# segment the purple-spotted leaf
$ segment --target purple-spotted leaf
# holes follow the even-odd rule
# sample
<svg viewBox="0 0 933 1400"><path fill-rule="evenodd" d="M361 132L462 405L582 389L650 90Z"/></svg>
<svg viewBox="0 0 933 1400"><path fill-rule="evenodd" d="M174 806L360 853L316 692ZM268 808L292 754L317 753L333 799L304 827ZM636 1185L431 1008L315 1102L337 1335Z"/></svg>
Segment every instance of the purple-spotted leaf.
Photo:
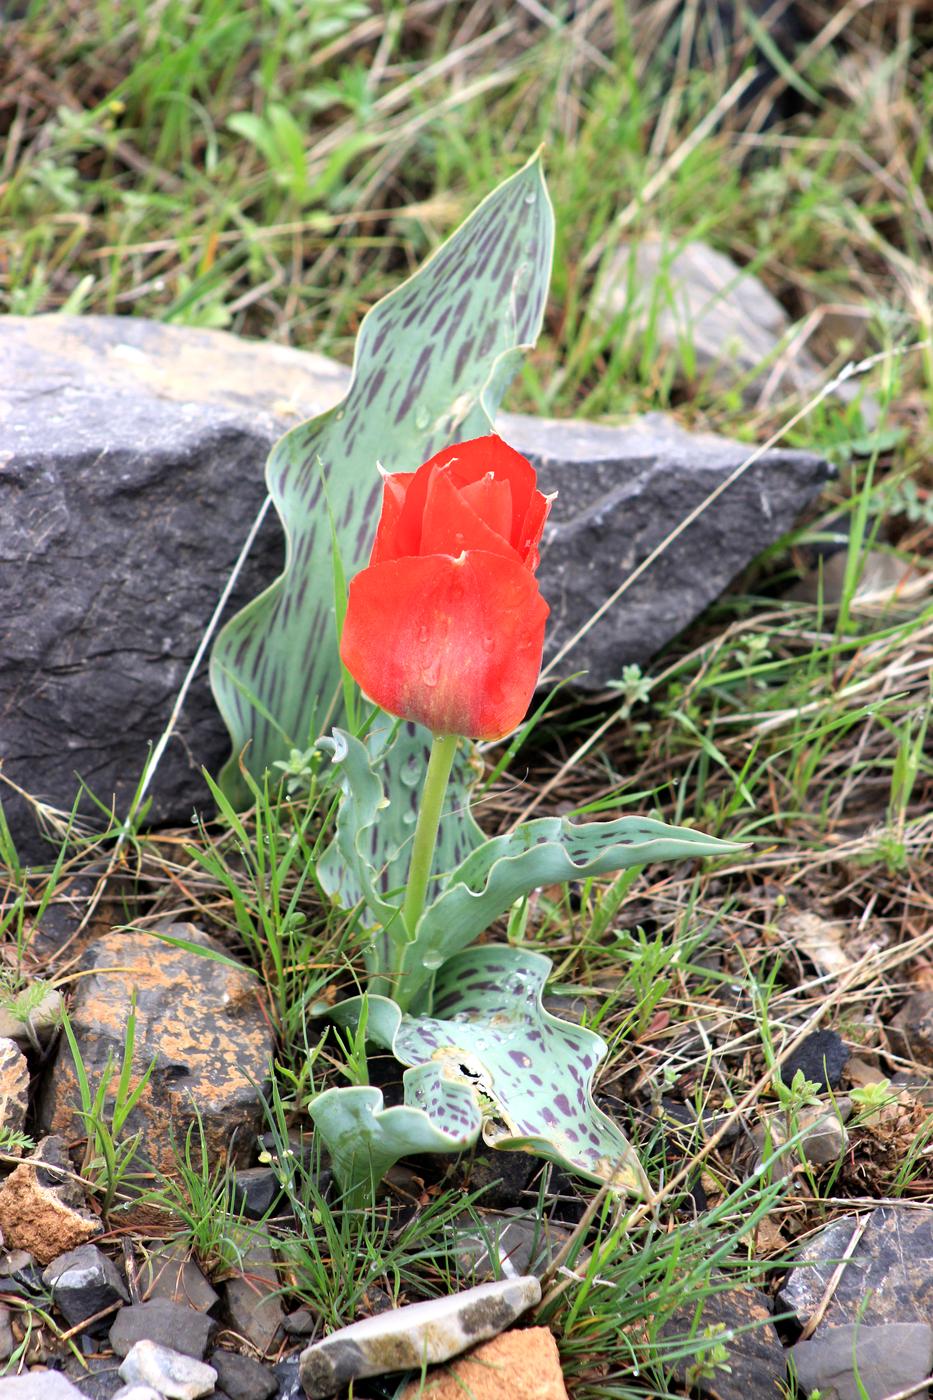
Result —
<svg viewBox="0 0 933 1400"><path fill-rule="evenodd" d="M341 679L335 611L331 519L344 575L349 578L367 559L375 531L382 488L377 463L392 472L414 469L446 444L489 433L498 403L526 348L536 340L546 301L553 245L553 215L537 157L497 188L414 276L378 303L365 318L358 336L350 391L339 406L289 432L274 446L266 469L268 488L286 535L286 567L278 580L223 627L211 659L211 681L217 703L231 733L233 756L220 777L232 801L249 800L238 764L239 755L256 778L294 747L303 751L340 710Z"/></svg>
<svg viewBox="0 0 933 1400"><path fill-rule="evenodd" d="M467 950L445 963L435 980L433 1016L409 1016L385 997L367 997L367 1036L393 1053L404 1064L421 1069L425 1076L412 1083L406 1073L406 1104L418 1103L436 1130L452 1138L463 1128L462 1099L451 1097L450 1086L459 1085L470 1090L482 1123L482 1136L488 1145L501 1150L525 1150L542 1156L579 1175L621 1191L645 1196L650 1191L638 1158L617 1125L594 1105L592 1079L607 1050L604 1040L590 1030L561 1021L545 1010L540 999L552 965L548 958L516 948L488 945ZM357 998L334 1007L328 1014L343 1025L357 1024L364 999ZM421 1097L414 1099L415 1082Z"/></svg>
<svg viewBox="0 0 933 1400"><path fill-rule="evenodd" d="M368 1085L329 1089L311 1101L308 1112L329 1153L339 1187L349 1202L365 1201L386 1172L400 1157L417 1152L459 1152L475 1143L481 1127L481 1117L470 1089L450 1079L439 1084L432 1066L425 1066L405 1072L405 1104L385 1109L382 1091Z"/></svg>
<svg viewBox="0 0 933 1400"><path fill-rule="evenodd" d="M427 984L433 971L477 938L518 899L539 887L606 874L656 861L729 855L743 849L740 844L724 841L690 828L672 826L653 818L628 816L605 822L574 823L565 818L542 818L522 825L475 848L457 868L448 871L439 894L421 916L413 940L406 947L402 975L406 1006L413 1006L418 990Z"/></svg>

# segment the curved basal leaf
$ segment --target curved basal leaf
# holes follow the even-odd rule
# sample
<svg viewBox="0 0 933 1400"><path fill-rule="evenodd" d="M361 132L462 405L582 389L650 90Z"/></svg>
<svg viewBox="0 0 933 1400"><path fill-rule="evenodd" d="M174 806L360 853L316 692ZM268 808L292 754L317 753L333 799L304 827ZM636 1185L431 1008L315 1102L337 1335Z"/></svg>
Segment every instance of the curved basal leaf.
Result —
<svg viewBox="0 0 933 1400"><path fill-rule="evenodd" d="M351 1204L367 1198L388 1170L401 1156L422 1152L460 1152L474 1143L482 1121L470 1089L452 1080L440 1081L432 1066L405 1072L406 1106L385 1107L382 1092L373 1086L351 1086L328 1090L311 1101L307 1110L329 1153L338 1185Z"/></svg>
<svg viewBox="0 0 933 1400"><path fill-rule="evenodd" d="M339 709L340 672L335 625L330 517L347 578L366 561L379 512L381 491L377 462L389 471L412 470L447 444L487 433L503 390L517 367L521 348L534 344L546 301L553 245L553 215L537 157L495 190L415 275L376 305L364 319L357 341L351 388L340 406L290 431L272 449L266 472L269 491L286 533L286 565L281 577L226 625L217 638L211 662L211 681L217 703L230 731L234 755L220 777L232 801L248 799L235 759L250 741L243 760L257 778L292 747L304 750Z"/></svg>
<svg viewBox="0 0 933 1400"><path fill-rule="evenodd" d="M403 1063L432 1073L417 1081L425 1096L421 1103L435 1128L451 1137L462 1127L448 1090L452 1083L469 1089L482 1119L482 1134L487 1144L501 1150L529 1150L589 1179L643 1196L649 1189L638 1159L619 1128L593 1102L591 1089L594 1072L606 1053L606 1043L592 1031L560 1021L545 1010L540 999L552 965L547 957L510 947L484 945L461 954L443 965L435 986L435 1016L418 1018L402 1013L396 1004L382 997L367 997L367 1036L393 1053ZM363 999L357 998L334 1007L328 1014L343 1025L354 1025L358 1020ZM409 1099L409 1070L406 1076L406 1103Z"/></svg>
<svg viewBox="0 0 933 1400"><path fill-rule="evenodd" d="M418 988L450 957L469 945L519 898L541 886L613 872L659 860L724 855L743 849L740 845L714 838L689 828L675 827L650 818L630 816L607 822L575 824L564 818L542 818L480 845L449 876L441 893L424 913L406 955L403 972L407 1004L411 1005Z"/></svg>
<svg viewBox="0 0 933 1400"><path fill-rule="evenodd" d="M416 725L387 724L383 715L364 743L339 729L318 744L332 755L343 794L337 816L335 837L318 862L317 875L325 891L346 910L363 903L361 921L371 932L371 941L363 950L372 992L391 992L389 985L379 980L379 974L394 965L390 951L407 941L400 911L410 860L410 848L430 746L430 737ZM447 811L440 824L435 864L440 871L456 869L484 838L469 811L467 796L481 769L472 767L472 746L463 745L450 789L455 795L456 809ZM387 756L392 757L395 780L391 788L391 800L386 797L382 779ZM443 879L432 882L432 892L442 889Z"/></svg>

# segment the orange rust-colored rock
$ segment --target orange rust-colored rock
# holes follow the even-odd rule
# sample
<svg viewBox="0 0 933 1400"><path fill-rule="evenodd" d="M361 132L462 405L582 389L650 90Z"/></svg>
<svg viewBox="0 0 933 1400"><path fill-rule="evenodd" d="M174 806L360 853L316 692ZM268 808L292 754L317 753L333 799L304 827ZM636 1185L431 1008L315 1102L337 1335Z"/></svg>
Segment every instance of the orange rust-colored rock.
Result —
<svg viewBox="0 0 933 1400"><path fill-rule="evenodd" d="M87 1242L102 1231L101 1222L84 1208L83 1192L70 1174L71 1170L61 1140L52 1137L43 1139L30 1159L16 1167L0 1188L0 1231L8 1248L28 1250L40 1264L48 1264L59 1255Z"/></svg>
<svg viewBox="0 0 933 1400"><path fill-rule="evenodd" d="M262 1123L261 1089L268 1076L274 1042L258 998L255 976L185 948L175 947L141 931L112 932L98 939L83 955L71 1019L93 1094L111 1058L110 1084L115 1090L121 1066L133 991L137 997L132 1086L137 1086L152 1062L152 1074L125 1127L126 1136L140 1132L137 1161L170 1175L175 1171L176 1151L184 1151L187 1130L193 1126L192 1153L200 1151L199 1116L210 1161L240 1163L248 1158ZM86 1133L76 1109L81 1100L68 1043L61 1042L40 1109L42 1126L73 1141ZM191 924L180 924L163 931L213 952L222 952L220 945Z"/></svg>
<svg viewBox="0 0 933 1400"><path fill-rule="evenodd" d="M568 1400L555 1340L546 1327L533 1327L503 1333L447 1365L430 1370L423 1383L419 1380L411 1382L403 1393L402 1400L462 1400L467 1396L474 1400Z"/></svg>

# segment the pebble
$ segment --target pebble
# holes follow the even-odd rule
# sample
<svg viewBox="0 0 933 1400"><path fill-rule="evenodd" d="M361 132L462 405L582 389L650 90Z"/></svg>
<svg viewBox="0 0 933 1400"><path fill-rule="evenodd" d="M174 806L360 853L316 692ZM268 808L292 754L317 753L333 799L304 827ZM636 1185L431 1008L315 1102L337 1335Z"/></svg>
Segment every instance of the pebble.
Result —
<svg viewBox="0 0 933 1400"><path fill-rule="evenodd" d="M527 1276L516 1279L489 1283L449 1296L416 1303L355 1322L305 1349L300 1358L300 1378L306 1392L314 1400L333 1394L350 1381L394 1371L416 1369L450 1359L473 1345L503 1331L542 1296L538 1278Z"/></svg>
<svg viewBox="0 0 933 1400"><path fill-rule="evenodd" d="M217 1379L217 1372L213 1367L182 1353L144 1338L135 1343L119 1368L120 1375L129 1384L140 1383L150 1385L168 1400L196 1400L213 1392Z"/></svg>
<svg viewBox="0 0 933 1400"><path fill-rule="evenodd" d="M268 1400L278 1392L278 1379L269 1368L247 1356L230 1351L216 1350L211 1357L211 1363L217 1374L217 1384L231 1400Z"/></svg>
<svg viewBox="0 0 933 1400"><path fill-rule="evenodd" d="M95 939L82 955L70 1019L93 1093L111 1062L121 1063L131 1006L126 987L135 985L137 996L133 1070L140 1076L153 1064L152 1076L127 1119L126 1133L138 1136L136 1162L171 1176L177 1175L177 1151L190 1125L198 1142L201 1131L209 1162L235 1164L249 1153L263 1120L262 1086L268 1073L274 1042L257 997L255 976L211 957L221 946L194 925L180 922L160 931L200 947L202 953L165 943L143 931L109 932ZM61 1043L50 1069L39 1109L43 1127L68 1137L84 1134L77 1106L81 1100L69 1045Z"/></svg>
<svg viewBox="0 0 933 1400"><path fill-rule="evenodd" d="M163 1299L154 1299L150 1301L122 1308L110 1329L109 1336L112 1349L118 1356L126 1356L139 1341L145 1340L202 1361L218 1326L214 1319L188 1306Z"/></svg>
<svg viewBox="0 0 933 1400"><path fill-rule="evenodd" d="M0 1400L86 1400L85 1396L61 1373L53 1371L34 1370L19 1376L0 1379Z"/></svg>
<svg viewBox="0 0 933 1400"><path fill-rule="evenodd" d="M810 1340L800 1342L790 1350L801 1390L809 1392L819 1389L821 1400L877 1400L917 1386L918 1395L927 1389L925 1383L933 1372L933 1327L925 1323L893 1323L875 1326L853 1323L831 1328Z"/></svg>
<svg viewBox="0 0 933 1400"><path fill-rule="evenodd" d="M536 1215L517 1209L503 1211L479 1211L480 1224L468 1213L457 1218L450 1247L460 1277L474 1284L497 1278L512 1278L533 1273L542 1274L571 1237L571 1232ZM575 1264L585 1264L590 1254L582 1248L575 1257Z"/></svg>
<svg viewBox="0 0 933 1400"><path fill-rule="evenodd" d="M933 1067L933 990L923 990L911 995L889 1025L887 1034L890 1047L893 1053L921 1066Z"/></svg>
<svg viewBox="0 0 933 1400"><path fill-rule="evenodd" d="M15 1341L12 1329L12 1316L11 1309L5 1305L0 1304L0 1362L7 1360L15 1348Z"/></svg>
<svg viewBox="0 0 933 1400"><path fill-rule="evenodd" d="M57 1257L46 1268L42 1276L43 1281L52 1291L53 1301L70 1327L75 1327L109 1307L119 1302L130 1303L129 1295L116 1265L93 1244L87 1244Z"/></svg>
<svg viewBox="0 0 933 1400"><path fill-rule="evenodd" d="M182 1243L151 1249L139 1269L138 1285L144 1300L160 1298L173 1302L186 1304L200 1312L208 1312L219 1300L219 1296Z"/></svg>
<svg viewBox="0 0 933 1400"><path fill-rule="evenodd" d="M57 989L50 987L42 994L43 983L35 982L26 987L12 1002L0 1008L0 1037L12 1039L23 1048L33 1043L44 1044L49 1040L60 1022L63 1004L61 994Z"/></svg>
<svg viewBox="0 0 933 1400"><path fill-rule="evenodd" d="M242 1257L240 1274L227 1280L223 1286L224 1299L231 1329L247 1341L260 1353L265 1354L281 1336L285 1315L281 1298L277 1291L280 1286L276 1271L276 1260L274 1252L269 1246L257 1240L247 1247Z"/></svg>
<svg viewBox="0 0 933 1400"><path fill-rule="evenodd" d="M26 1058L15 1041L10 1038L0 1038L0 1128L6 1133L15 1134L21 1132L24 1127L28 1103L30 1076Z"/></svg>
<svg viewBox="0 0 933 1400"><path fill-rule="evenodd" d="M840 1084L842 1075L850 1056L849 1050L838 1033L832 1030L818 1030L806 1037L781 1067L781 1076L784 1083L790 1086L796 1073L801 1070L807 1080L816 1084L822 1092L836 1089Z"/></svg>
<svg viewBox="0 0 933 1400"><path fill-rule="evenodd" d="M697 1351L675 1363L674 1373L681 1385L686 1383L690 1369L709 1348L708 1328L723 1332L728 1358L725 1367L716 1366L691 1377L693 1391L712 1400L784 1400L786 1393L786 1354L772 1322L772 1304L767 1295L751 1287L728 1287L703 1298L701 1315L697 1317L694 1304L677 1311L662 1326L662 1335L668 1345L683 1348L685 1338L692 1338Z"/></svg>

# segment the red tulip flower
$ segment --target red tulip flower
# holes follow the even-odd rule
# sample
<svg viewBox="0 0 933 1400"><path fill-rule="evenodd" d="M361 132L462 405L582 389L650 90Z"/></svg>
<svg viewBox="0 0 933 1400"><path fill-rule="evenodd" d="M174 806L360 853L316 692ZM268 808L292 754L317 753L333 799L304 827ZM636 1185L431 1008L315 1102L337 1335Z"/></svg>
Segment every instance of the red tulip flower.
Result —
<svg viewBox="0 0 933 1400"><path fill-rule="evenodd" d="M341 659L369 698L388 712L420 723L437 735L497 740L515 728L525 715L539 675L548 607L537 586L538 546L551 501L537 487L532 464L493 434L444 449L414 472L385 475L382 512L369 565L351 581L341 644Z"/></svg>

